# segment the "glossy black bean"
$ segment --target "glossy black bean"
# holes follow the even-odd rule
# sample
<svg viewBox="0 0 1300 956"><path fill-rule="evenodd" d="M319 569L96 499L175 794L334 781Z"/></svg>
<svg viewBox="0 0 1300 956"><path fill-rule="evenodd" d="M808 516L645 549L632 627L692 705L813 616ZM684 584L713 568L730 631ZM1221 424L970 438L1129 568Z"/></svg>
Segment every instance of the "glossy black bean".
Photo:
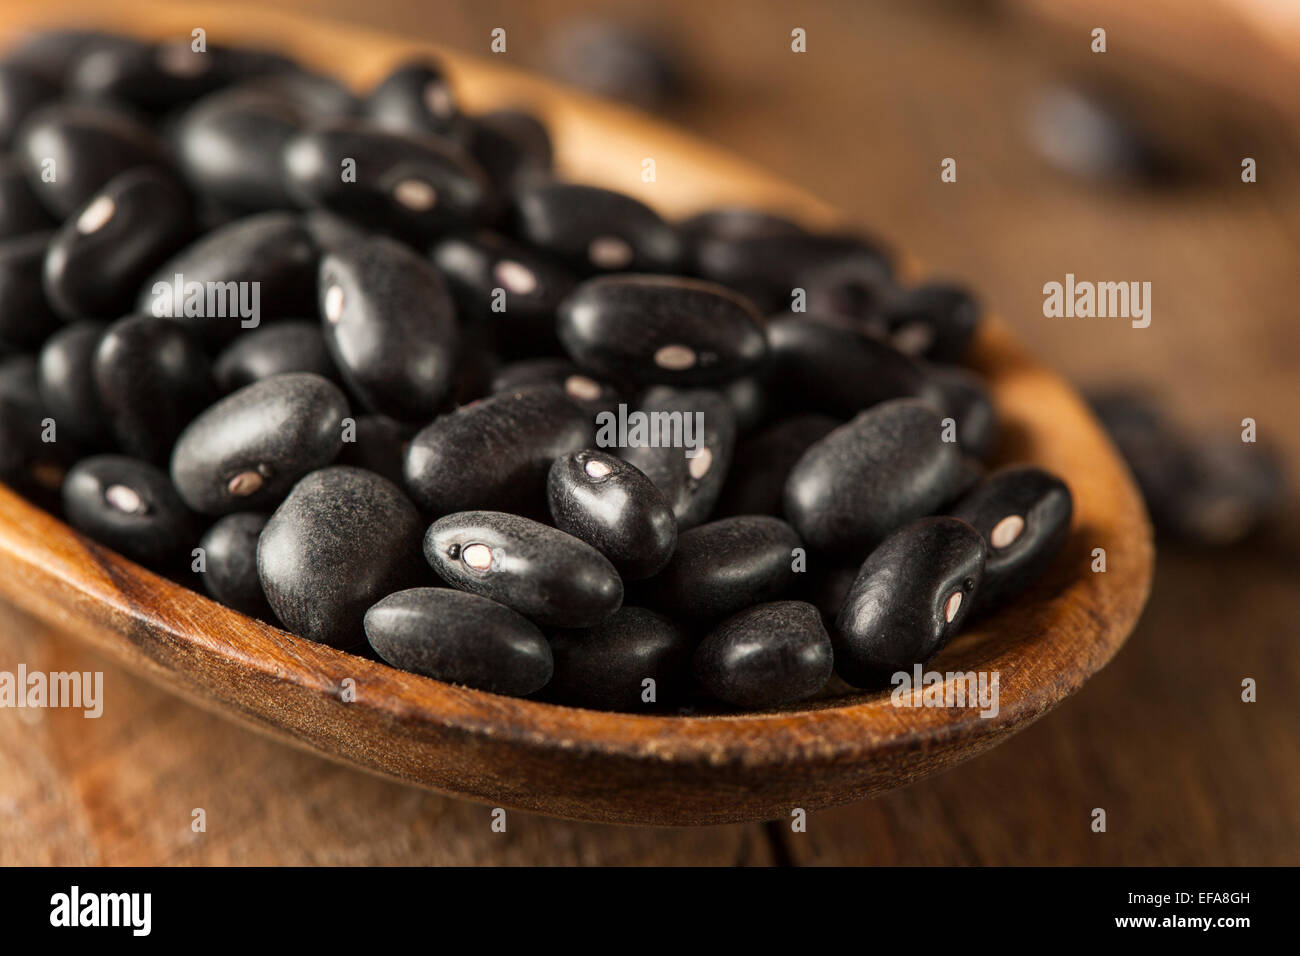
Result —
<svg viewBox="0 0 1300 956"><path fill-rule="evenodd" d="M1067 485L1049 472L1033 466L1014 466L996 470L951 508L952 516L968 522L984 537L987 549L983 580L977 602L979 609L995 607L1023 590L1045 571L1068 537L1073 510L1072 496Z"/></svg>
<svg viewBox="0 0 1300 956"><path fill-rule="evenodd" d="M998 422L991 395L982 378L970 370L956 366L927 365L925 370L928 380L939 389L939 400L946 415L954 420L957 442L964 453L982 461L988 458L993 449L998 433Z"/></svg>
<svg viewBox="0 0 1300 956"><path fill-rule="evenodd" d="M494 348L508 354L552 354L560 351L555 325L555 309L574 284L573 274L556 262L521 244L487 231L452 234L437 241L430 250L431 259L446 278L463 320L481 323L489 329Z"/></svg>
<svg viewBox="0 0 1300 956"><path fill-rule="evenodd" d="M735 414L729 402L718 392L706 390L681 390L658 386L646 392L636 412L647 426L644 437L636 431L630 414L626 444L616 427L618 417L607 413L598 418L597 445L607 449L618 447L618 455L644 472L672 505L680 530L696 526L711 516L728 474L736 442Z"/></svg>
<svg viewBox="0 0 1300 956"><path fill-rule="evenodd" d="M427 421L433 416L450 383L456 347L457 329L453 302L440 274L414 251L393 239L379 237L325 254L320 265L319 295L326 345L348 386L369 410L405 421Z"/></svg>
<svg viewBox="0 0 1300 956"><path fill-rule="evenodd" d="M416 434L408 449L404 467L407 488L420 506L433 515L484 508L516 511L526 514L545 514L545 484L551 463L559 456L593 446L593 421L557 387L541 386L489 397L440 417Z"/></svg>
<svg viewBox="0 0 1300 956"><path fill-rule="evenodd" d="M41 400L61 431L87 447L96 448L107 447L111 442L111 427L100 400L93 373L95 355L107 325L101 322L83 321L66 326L48 339L40 353L38 371L38 387Z"/></svg>
<svg viewBox="0 0 1300 956"><path fill-rule="evenodd" d="M695 651L693 665L695 677L708 693L726 703L743 708L769 708L794 703L817 694L831 677L833 666L831 641L816 607L801 601L776 601L751 607L727 618L710 632Z"/></svg>
<svg viewBox="0 0 1300 956"><path fill-rule="evenodd" d="M487 174L499 195L508 195L517 189L548 176L552 169L553 151L549 135L544 125L533 115L524 111L507 109L490 112L465 119L462 134L470 153Z"/></svg>
<svg viewBox="0 0 1300 956"><path fill-rule="evenodd" d="M313 315L317 309L317 248L300 217L290 213L268 212L240 219L207 234L166 261L142 285L136 307L145 314L175 318L194 330L206 344L214 348L226 343L241 332L271 318ZM177 275L182 276L179 293L177 289Z"/></svg>
<svg viewBox="0 0 1300 956"><path fill-rule="evenodd" d="M42 507L56 511L58 507L58 491L67 470L82 453L69 433L60 431L57 421L51 429L50 413L40 399L37 388L37 371L35 358L25 353L0 357L0 480Z"/></svg>
<svg viewBox="0 0 1300 956"><path fill-rule="evenodd" d="M492 598L540 624L559 627L592 627L616 612L623 601L623 584L614 566L595 548L565 532L518 515L491 511L464 511L442 517L429 528L424 540L424 555L439 576L454 587Z"/></svg>
<svg viewBox="0 0 1300 956"><path fill-rule="evenodd" d="M759 427L768 417L770 404L767 393L768 387L762 373L737 378L722 387L722 393L732 408L735 415L738 432L743 435Z"/></svg>
<svg viewBox="0 0 1300 956"><path fill-rule="evenodd" d="M366 98L364 106L366 117L378 127L403 133L451 135L457 131L460 119L457 98L452 85L441 65L429 59L418 59L400 64L379 83Z"/></svg>
<svg viewBox="0 0 1300 956"><path fill-rule="evenodd" d="M95 105L62 102L43 107L32 114L19 129L15 141L15 154L23 163L34 192L52 214L61 221L81 207L118 174L140 166L169 167L164 145L151 130L122 112Z"/></svg>
<svg viewBox="0 0 1300 956"><path fill-rule="evenodd" d="M61 88L72 68L89 46L107 40L110 35L102 31L81 29L61 28L32 31L12 48L6 51L5 61L40 75L56 89Z"/></svg>
<svg viewBox="0 0 1300 956"><path fill-rule="evenodd" d="M939 388L929 381L919 364L886 344L868 336L807 317L787 314L773 318L768 325L767 333L770 359L767 376L772 388L785 398L787 407L803 407L840 417L848 417L882 401L904 397L918 397L940 402Z"/></svg>
<svg viewBox="0 0 1300 956"><path fill-rule="evenodd" d="M213 366L215 381L223 394L272 376L293 372L307 372L338 380L339 373L329 354L319 322L286 320L243 332L219 354Z"/></svg>
<svg viewBox="0 0 1300 956"><path fill-rule="evenodd" d="M894 290L892 273L888 260L876 248L865 248L857 251L832 257L808 266L794 276L795 287L805 290L804 306L807 313L868 319L880 314L884 304L892 299Z"/></svg>
<svg viewBox="0 0 1300 956"><path fill-rule="evenodd" d="M762 237L784 237L806 235L805 231L800 225L781 215L747 207L718 207L698 213L680 222L678 228L684 242L689 245L710 239L733 240Z"/></svg>
<svg viewBox="0 0 1300 956"><path fill-rule="evenodd" d="M9 157L0 157L0 241L20 237L31 233L51 230L56 224L35 194L22 168Z"/></svg>
<svg viewBox="0 0 1300 956"><path fill-rule="evenodd" d="M18 349L35 349L60 326L61 321L50 304L42 285L42 273L46 254L54 232L36 232L19 237L0 241L0 342Z"/></svg>
<svg viewBox="0 0 1300 956"><path fill-rule="evenodd" d="M199 537L198 527L192 515L176 493L164 472L144 461L119 455L101 455L80 460L68 473L61 492L65 513L73 527L119 552L154 569L170 570L187 563Z"/></svg>
<svg viewBox="0 0 1300 956"><path fill-rule="evenodd" d="M492 393L504 393L539 385L554 385L563 389L572 402L592 412L614 409L625 397L614 387L589 375L567 358L549 357L522 360L503 366L496 371L489 386Z"/></svg>
<svg viewBox="0 0 1300 956"><path fill-rule="evenodd" d="M749 302L719 285L675 277L629 275L601 277L581 283L560 305L556 316L559 336L570 356L580 365L614 381L682 386L722 385L755 369L766 355L766 345L761 317Z"/></svg>
<svg viewBox="0 0 1300 956"><path fill-rule="evenodd" d="M111 324L101 339L94 358L93 370L96 389L118 445L129 454L163 466L169 459L173 445L181 430L215 399L216 391L206 356L177 321L147 316L131 316Z"/></svg>
<svg viewBox="0 0 1300 956"><path fill-rule="evenodd" d="M388 595L366 611L364 625L369 643L379 656L394 667L441 680L504 695L525 696L540 690L551 679L553 665L551 648L536 625L504 605L475 594L444 588L415 588Z"/></svg>
<svg viewBox="0 0 1300 956"><path fill-rule="evenodd" d="M92 318L113 319L129 312L141 283L159 264L189 240L195 226L189 197L170 175L150 167L127 171L112 179L53 236L44 261L43 280L48 302L66 319Z"/></svg>
<svg viewBox="0 0 1300 956"><path fill-rule="evenodd" d="M300 111L286 99L253 87L238 87L201 99L180 118L173 132L178 164L190 183L210 199L247 212L293 207L293 202L284 183L282 155L289 141L301 131L304 119Z"/></svg>
<svg viewBox="0 0 1300 956"><path fill-rule="evenodd" d="M302 221L313 241L322 252L333 251L372 237L374 233L345 218L325 210L309 210L302 215Z"/></svg>
<svg viewBox="0 0 1300 956"><path fill-rule="evenodd" d="M547 689L547 697L563 704L610 711L643 712L689 697L690 637L665 616L643 608L625 606L603 622L593 628L556 630L548 634L554 658L554 675Z"/></svg>
<svg viewBox="0 0 1300 956"><path fill-rule="evenodd" d="M981 316L980 305L967 289L950 283L932 282L899 291L886 305L881 316L893 345L903 353L939 362L956 362L964 357L973 338Z"/></svg>
<svg viewBox="0 0 1300 956"><path fill-rule="evenodd" d="M793 586L797 576L793 568L794 550L804 546L793 528L781 520L767 516L737 516L704 524L680 533L675 554L661 573L645 583L645 594L655 608L696 621L722 618L751 605L778 598Z"/></svg>
<svg viewBox="0 0 1300 956"><path fill-rule="evenodd" d="M856 687L872 686L893 673L926 661L943 648L960 628L979 596L986 551L983 536L966 522L950 517L930 517L908 524L891 535L865 560L842 608L832 632L836 670L845 681Z"/></svg>
<svg viewBox="0 0 1300 956"><path fill-rule="evenodd" d="M13 62L0 62L0 148L8 148L24 119L36 109L58 95L58 86L39 72Z"/></svg>
<svg viewBox="0 0 1300 956"><path fill-rule="evenodd" d="M343 421L349 410L344 394L325 378L311 373L287 373L258 381L227 396L200 413L179 435L171 456L171 476L179 494L194 511L211 515L273 508L301 477L332 462L342 447Z"/></svg>
<svg viewBox="0 0 1300 956"><path fill-rule="evenodd" d="M811 446L790 472L784 494L785 514L811 548L850 556L862 556L891 532L915 519L931 513L949 501L961 476L962 457L956 443L943 441L940 415L929 405L908 398L883 403L864 412Z"/></svg>
<svg viewBox="0 0 1300 956"><path fill-rule="evenodd" d="M364 225L418 240L431 240L447 231L484 222L491 213L495 199L485 173L455 143L425 134L390 132L356 120L338 120L311 128L293 139L284 152L286 179L291 195L304 207L328 209ZM355 178L342 176L347 161L353 161Z"/></svg>
<svg viewBox="0 0 1300 956"><path fill-rule="evenodd" d="M548 496L550 513L557 527L593 546L611 561L626 581L649 577L659 572L672 556L677 540L677 522L670 503L641 470L611 455L589 449L558 457L548 472Z"/></svg>
<svg viewBox="0 0 1300 956"><path fill-rule="evenodd" d="M675 230L646 205L624 194L592 186L555 182L531 184L515 196L515 212L519 233L526 241L559 258L581 275L610 272L674 272L680 264L681 244Z"/></svg>
<svg viewBox="0 0 1300 956"><path fill-rule="evenodd" d="M362 111L362 101L334 76L299 67L292 70L278 72L257 77L242 83L241 87L272 95L296 107L300 115L319 121L359 116Z"/></svg>
<svg viewBox="0 0 1300 956"><path fill-rule="evenodd" d="M343 447L338 458L338 463L368 469L379 474L400 485L404 482L403 465L407 449L418 428L381 415L362 415L355 418L353 427L350 431L345 428Z"/></svg>
<svg viewBox="0 0 1300 956"><path fill-rule="evenodd" d="M720 517L747 514L781 515L784 491L788 475L807 449L842 424L841 420L818 414L799 414L780 420L761 432L741 442L738 446L715 512Z"/></svg>
<svg viewBox="0 0 1300 956"><path fill-rule="evenodd" d="M428 570L420 559L422 523L415 507L396 485L377 474L358 468L334 466L312 472L300 481L271 516L258 542L258 575L271 608L288 629L302 637L344 649L364 642L363 620L366 610L383 596L427 581Z"/></svg>
<svg viewBox="0 0 1300 956"><path fill-rule="evenodd" d="M223 604L252 617L275 623L276 618L267 601L258 576L257 555L259 537L268 520L268 515L257 512L238 512L218 519L204 534L199 543L204 552L205 568L202 579L205 588L212 597Z"/></svg>

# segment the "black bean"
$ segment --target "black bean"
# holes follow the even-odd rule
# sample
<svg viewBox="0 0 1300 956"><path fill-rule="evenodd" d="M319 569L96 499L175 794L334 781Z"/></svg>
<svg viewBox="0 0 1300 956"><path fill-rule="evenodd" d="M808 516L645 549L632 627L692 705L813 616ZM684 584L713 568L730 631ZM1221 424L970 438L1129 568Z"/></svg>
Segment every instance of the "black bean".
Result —
<svg viewBox="0 0 1300 956"><path fill-rule="evenodd" d="M700 524L712 514L728 474L736 442L735 415L729 402L719 393L707 390L680 390L658 386L646 392L637 410L649 429L643 438L634 431L630 417L626 444L616 429L617 417L607 414L598 419L597 444L604 448L619 447L618 455L644 472L672 505L680 530Z"/></svg>
<svg viewBox="0 0 1300 956"><path fill-rule="evenodd" d="M963 367L931 365L925 367L927 378L939 390L939 400L945 413L954 420L957 442L964 453L980 460L988 459L997 437L997 417L990 392L980 376Z"/></svg>
<svg viewBox="0 0 1300 956"><path fill-rule="evenodd" d="M818 414L799 414L781 420L739 444L719 498L716 514L720 517L745 514L781 515L785 485L790 472L808 448L842 424L841 420Z"/></svg>
<svg viewBox="0 0 1300 956"><path fill-rule="evenodd" d="M58 491L67 470L82 453L69 433L60 434L58 426L50 430L47 420L50 414L41 401L37 389L36 361L31 355L19 354L0 357L0 480L41 506L53 510L58 509Z"/></svg>
<svg viewBox="0 0 1300 956"><path fill-rule="evenodd" d="M542 386L489 397L440 417L413 437L403 465L407 488L420 506L435 515L481 508L519 511L526 514L545 514L545 490L547 474L554 458L592 446L593 421L558 388Z"/></svg>
<svg viewBox="0 0 1300 956"><path fill-rule="evenodd" d="M983 536L966 522L950 517L928 517L909 524L890 535L864 562L840 612L832 633L836 669L842 679L856 687L872 686L893 673L925 662L943 648L960 628L979 596L986 551Z"/></svg>
<svg viewBox="0 0 1300 956"><path fill-rule="evenodd" d="M708 634L694 653L694 672L697 680L714 697L733 706L749 708L777 707L803 700L818 693L830 678L833 668L831 641L815 606L801 601L777 601L753 606L726 619Z"/></svg>
<svg viewBox="0 0 1300 956"><path fill-rule="evenodd" d="M736 240L758 237L784 237L806 235L805 230L795 222L779 214L743 207L717 207L694 215L680 222L678 228L684 241L691 246L698 242L711 239Z"/></svg>
<svg viewBox="0 0 1300 956"><path fill-rule="evenodd" d="M812 604L818 609L824 624L828 629L832 627L858 575L860 563L845 564L817 555L812 560L810 569L800 575L802 579L797 590L798 596Z"/></svg>
<svg viewBox="0 0 1300 956"><path fill-rule="evenodd" d="M803 545L793 528L779 519L767 516L737 516L716 521L682 532L674 555L660 575L646 582L645 593L655 608L691 619L706 620L724 617L753 604L778 598L795 583L794 550Z"/></svg>
<svg viewBox="0 0 1300 956"><path fill-rule="evenodd" d="M23 353L0 356L0 396L38 417L42 416L46 410L39 393L39 378L38 361L35 356Z"/></svg>
<svg viewBox="0 0 1300 956"><path fill-rule="evenodd" d="M344 119L311 128L293 139L284 152L286 180L291 193L302 206L328 209L364 225L419 240L430 240L449 230L483 222L490 216L495 199L485 173L454 143L428 135L390 132L356 120ZM344 178L344 164L350 160L355 164L355 177Z"/></svg>
<svg viewBox="0 0 1300 956"><path fill-rule="evenodd" d="M786 399L786 407L803 407L840 417L848 417L879 402L904 397L925 398L938 403L941 394L937 386L928 381L920 365L882 342L863 334L803 316L785 315L770 320L767 331L770 358L768 377L771 387Z"/></svg>
<svg viewBox="0 0 1300 956"><path fill-rule="evenodd" d="M345 381L369 410L405 421L427 421L433 416L450 383L456 346L455 308L440 274L416 253L396 240L378 237L326 254L320 265L319 295L326 344Z"/></svg>
<svg viewBox="0 0 1300 956"><path fill-rule="evenodd" d="M365 101L365 115L378 127L403 133L451 135L457 131L460 117L457 99L453 87L440 64L427 58L401 63L373 89Z"/></svg>
<svg viewBox="0 0 1300 956"><path fill-rule="evenodd" d="M95 386L119 447L128 453L156 464L167 464L174 443L183 428L214 399L216 392L207 358L177 321L147 316L129 316L110 325L101 339L93 363Z"/></svg>
<svg viewBox="0 0 1300 956"><path fill-rule="evenodd" d="M35 31L26 36L12 49L6 52L5 61L14 65L39 74L56 89L61 88L72 67L87 48L94 43L101 42L110 35L102 31L64 28Z"/></svg>
<svg viewBox="0 0 1300 956"><path fill-rule="evenodd" d="M583 367L616 381L683 386L712 385L728 382L755 369L765 356L766 346L761 318L749 302L719 285L675 277L630 275L595 278L582 283L560 304L557 316L559 336L570 356Z"/></svg>
<svg viewBox="0 0 1300 956"><path fill-rule="evenodd" d="M53 236L44 262L43 281L49 303L66 319L90 318L115 319L130 311L140 285L150 272L188 240L194 228L189 197L169 174L147 167L124 172L110 181Z"/></svg>
<svg viewBox="0 0 1300 956"><path fill-rule="evenodd" d="M624 606L608 619L592 628L556 630L548 634L554 658L554 674L546 696L560 703L594 709L632 712L648 710L689 697L690 637L666 617L643 608Z"/></svg>
<svg viewBox="0 0 1300 956"><path fill-rule="evenodd" d="M319 256L317 249L301 218L291 213L271 212L243 218L214 230L182 250L156 270L143 284L136 307L143 313L174 318L195 330L207 345L217 347L230 341L241 329L254 328L264 319L313 315L317 308L316 276ZM177 276L182 276L178 303Z"/></svg>
<svg viewBox="0 0 1300 956"><path fill-rule="evenodd" d="M952 516L968 522L984 537L988 550L977 604L980 609L994 607L1026 588L1045 570L1068 537L1073 509L1071 493L1065 483L1045 470L1030 466L999 468L951 508Z"/></svg>
<svg viewBox="0 0 1300 956"><path fill-rule="evenodd" d="M14 152L23 163L33 190L51 213L60 219L66 218L82 206L118 174L139 166L168 167L164 145L150 129L121 112L99 106L62 101L42 108L31 115L17 132Z"/></svg>
<svg viewBox="0 0 1300 956"><path fill-rule="evenodd" d="M981 316L980 305L967 289L950 283L932 282L899 291L886 305L881 316L892 344L906 354L940 362L956 362L964 357L972 341Z"/></svg>
<svg viewBox="0 0 1300 956"><path fill-rule="evenodd" d="M66 326L48 339L40 353L38 371L38 387L41 400L61 431L87 447L98 448L111 444L111 426L102 406L93 373L95 355L107 325L101 322L83 321Z"/></svg>
<svg viewBox="0 0 1300 956"><path fill-rule="evenodd" d="M552 678L552 650L536 625L504 605L478 595L445 588L414 588L389 595L372 606L365 615L365 631L370 644L383 660L400 669L494 693L523 697L539 690Z"/></svg>
<svg viewBox="0 0 1300 956"><path fill-rule="evenodd" d="M35 194L22 168L10 158L0 156L0 241L16 238L35 232L44 232L52 229L55 223Z"/></svg>
<svg viewBox="0 0 1300 956"><path fill-rule="evenodd" d="M274 96L296 107L302 116L318 120L354 117L362 112L362 103L345 85L335 78L316 71L299 67L292 70L277 72L253 78L240 86Z"/></svg>
<svg viewBox="0 0 1300 956"><path fill-rule="evenodd" d="M463 320L483 323L490 331L494 348L509 354L546 354L560 351L555 325L555 309L574 284L574 278L568 270L549 258L495 233L483 231L452 234L437 241L430 250L432 261L446 278Z"/></svg>
<svg viewBox="0 0 1300 956"><path fill-rule="evenodd" d="M546 177L552 169L553 152L549 135L544 125L532 114L519 110L506 109L465 118L463 135L472 156L484 170L500 195L508 195L523 186Z"/></svg>
<svg viewBox="0 0 1300 956"><path fill-rule="evenodd" d="M100 455L81 460L68 473L63 485L62 498L66 516L72 526L129 557L158 570L171 570L186 563L198 539L198 529L193 516L176 493L164 472L144 461L119 455Z"/></svg>
<svg viewBox="0 0 1300 956"><path fill-rule="evenodd" d="M500 367L500 358L487 341L487 336L481 326L471 325L461 327L450 387L439 412L451 411L491 395L491 382Z"/></svg>
<svg viewBox="0 0 1300 956"><path fill-rule="evenodd" d="M658 573L671 557L677 541L677 523L670 503L639 469L611 455L589 449L558 457L550 469L548 480L548 497L551 515L557 527L593 546L611 561L625 580L644 578Z"/></svg>
<svg viewBox="0 0 1300 956"><path fill-rule="evenodd" d="M355 418L355 428L350 435L345 429L343 447L337 463L371 470L400 485L404 482L403 464L408 446L418 428L381 415L362 415Z"/></svg>
<svg viewBox="0 0 1300 956"><path fill-rule="evenodd" d="M491 511L465 511L444 516L430 527L424 539L424 555L438 575L454 587L482 595L505 604L538 623L558 627L591 627L613 614L622 604L623 584L613 565L596 549L567 533L517 515Z"/></svg>
<svg viewBox="0 0 1300 956"><path fill-rule="evenodd" d="M592 186L555 182L531 184L519 192L514 201L519 233L525 240L562 260L582 276L608 272L673 272L680 264L681 244L675 230L646 205L624 194Z"/></svg>
<svg viewBox="0 0 1300 956"><path fill-rule="evenodd" d="M539 385L552 385L560 387L574 403L593 412L615 409L624 396L612 386L592 377L567 358L548 357L522 360L503 366L494 375L490 385L491 393L504 393Z"/></svg>
<svg viewBox="0 0 1300 956"><path fill-rule="evenodd" d="M753 431L767 419L769 411L768 389L764 375L760 373L735 379L722 387L722 394L731 406L735 416L738 432L742 434Z"/></svg>
<svg viewBox="0 0 1300 956"><path fill-rule="evenodd" d="M0 342L15 348L36 349L61 323L42 287L42 273L46 254L54 232L36 232L19 237L0 241Z"/></svg>
<svg viewBox="0 0 1300 956"><path fill-rule="evenodd" d="M892 272L888 261L878 249L867 247L859 250L835 256L808 266L793 276L794 287L804 289L804 310L812 314L835 315L866 319L879 315L885 303L891 299L894 290Z"/></svg>
<svg viewBox="0 0 1300 956"><path fill-rule="evenodd" d="M24 119L37 108L58 95L58 86L39 72L11 62L0 62L0 148L7 148Z"/></svg>
<svg viewBox="0 0 1300 956"><path fill-rule="evenodd" d="M317 247L323 251L333 251L371 237L375 234L345 218L325 210L309 210L302 215L302 222Z"/></svg>
<svg viewBox="0 0 1300 956"><path fill-rule="evenodd" d="M377 474L358 468L333 466L310 473L299 482L272 515L258 542L258 569L262 587L273 610L288 629L302 637L344 649L364 642L363 620L366 610L384 595L423 583L429 573L419 559L422 525L416 508L397 486Z"/></svg>
<svg viewBox="0 0 1300 956"><path fill-rule="evenodd" d="M931 513L950 500L961 475L962 456L955 442L942 441L940 415L930 406L917 400L901 399L880 404L864 412L811 446L790 472L784 495L785 514L811 548L860 557L894 530L917 518Z"/></svg>
<svg viewBox="0 0 1300 956"><path fill-rule="evenodd" d="M601 96L630 102L646 109L659 108L682 91L684 85L680 67L671 46L664 40L629 24L612 20L575 20L569 19L556 26L547 37L547 58L551 70L568 84Z"/></svg>
<svg viewBox="0 0 1300 956"><path fill-rule="evenodd" d="M202 576L204 587L214 599L246 615L273 623L277 621L264 594L258 574L257 555L259 537L268 520L267 514L255 512L238 512L218 519L205 533L199 543L204 552L205 570Z"/></svg>
<svg viewBox="0 0 1300 956"><path fill-rule="evenodd" d="M176 441L171 460L172 479L183 500L196 512L213 515L273 508L301 477L332 462L342 447L343 419L349 414L344 393L323 377L311 373L290 373L266 378L236 391L206 409L187 426Z"/></svg>
<svg viewBox="0 0 1300 956"><path fill-rule="evenodd" d="M215 379L221 391L227 393L272 376L293 372L309 372L336 380L340 375L329 354L319 322L286 320L244 332L220 353L213 366Z"/></svg>

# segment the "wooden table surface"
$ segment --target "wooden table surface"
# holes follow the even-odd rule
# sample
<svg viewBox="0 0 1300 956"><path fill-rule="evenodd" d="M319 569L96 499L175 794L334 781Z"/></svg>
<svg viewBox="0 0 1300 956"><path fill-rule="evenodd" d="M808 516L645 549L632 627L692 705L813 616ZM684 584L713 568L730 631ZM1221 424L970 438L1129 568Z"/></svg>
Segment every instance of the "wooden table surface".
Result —
<svg viewBox="0 0 1300 956"><path fill-rule="evenodd" d="M601 827L510 813L504 834L492 831L490 809L379 780L280 745L178 701L13 610L0 607L0 670L103 670L109 708L98 721L65 711L0 710L0 864L833 864L1300 864L1300 635L1300 528L1293 497L1285 518L1262 539L1225 552L1162 545L1151 605L1124 652L1077 696L1010 742L954 770L866 804L813 814L803 834L782 823L682 831ZM1300 364L1294 297L1300 241L1300 178L1295 131L1274 121L1266 106L1228 96L1145 64L1113 27L1106 59L1088 54L1088 38L990 5L821 3L792 15L778 2L705 4L674 2L623 5L675 39L690 68L694 92L669 115L845 207L938 270L973 282L1040 355L1083 384L1146 382L1187 425L1233 436L1248 415L1300 476L1296 369ZM1025 142L1025 105L1045 81L1100 70L1156 101L1158 115L1206 170L1179 188L1148 190L1083 184L1045 166ZM507 27L511 59L536 65L553 24L595 5L494 0L472 5L398 3L361 12L344 0L283 0L485 52L492 27ZM1136 331L1121 321L1043 318L1042 285L1071 272L1084 279L1152 281L1152 327ZM1258 158L1259 183L1240 183L1242 156ZM789 53L790 29L808 32L808 53ZM958 182L940 183L939 164L957 158ZM1244 677L1258 681L1258 703L1239 700ZM1107 810L1107 832L1091 832L1092 810ZM195 808L206 811L206 832L190 830Z"/></svg>

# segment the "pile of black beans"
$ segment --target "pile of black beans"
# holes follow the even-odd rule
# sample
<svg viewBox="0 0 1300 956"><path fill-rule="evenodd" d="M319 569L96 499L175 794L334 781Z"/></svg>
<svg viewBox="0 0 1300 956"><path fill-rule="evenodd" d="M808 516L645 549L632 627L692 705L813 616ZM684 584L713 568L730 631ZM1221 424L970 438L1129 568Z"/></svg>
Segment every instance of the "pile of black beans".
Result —
<svg viewBox="0 0 1300 956"><path fill-rule="evenodd" d="M1072 503L1065 483L1033 466L984 471L998 422L985 384L960 365L981 317L974 298L953 284L898 282L887 251L861 235L813 233L781 216L727 207L671 223L629 195L554 178L547 129L525 111L466 114L437 62L405 62L363 97L274 53L60 31L32 38L0 64L0 478L113 550L300 636L473 688L614 710L780 707L826 691L834 673L853 687L871 688L937 653L968 620L1011 599L1044 569L1069 532ZM667 426L659 445L646 441L645 423Z"/></svg>

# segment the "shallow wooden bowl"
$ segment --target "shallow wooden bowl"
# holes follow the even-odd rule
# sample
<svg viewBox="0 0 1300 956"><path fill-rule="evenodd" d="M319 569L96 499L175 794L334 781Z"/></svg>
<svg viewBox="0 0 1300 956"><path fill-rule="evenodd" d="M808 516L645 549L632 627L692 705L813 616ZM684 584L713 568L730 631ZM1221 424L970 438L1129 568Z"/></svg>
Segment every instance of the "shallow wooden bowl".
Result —
<svg viewBox="0 0 1300 956"><path fill-rule="evenodd" d="M886 693L848 694L773 713L684 717L610 714L497 696L430 680L306 641L221 606L126 561L0 486L0 595L196 702L291 743L370 771L481 802L578 819L636 824L689 825L788 817L793 808L813 809L859 800L918 780L986 750L1049 711L1107 663L1132 631L1148 592L1154 556L1148 519L1129 473L1075 392L1026 355L1000 320L988 321L974 347L974 364L989 378L1005 427L998 460L1035 462L1067 478L1076 501L1070 542L1039 583L1012 606L964 634L926 668L943 672L996 671L1000 690L997 716L982 717L976 708L898 708ZM403 55L422 50L443 56L469 109L523 103L547 118L565 174L637 194L673 217L727 201L793 212L814 226L835 220L828 206L724 153L641 116L556 87L505 66L405 40L262 10L127 3L59 11L63 24L98 25L161 38L204 27L210 40L269 42L357 83L368 83ZM44 2L6 0L0 29L12 36L28 25L51 25ZM641 183L642 158L656 159L657 182ZM1106 573L1090 570L1098 547L1105 550Z"/></svg>

